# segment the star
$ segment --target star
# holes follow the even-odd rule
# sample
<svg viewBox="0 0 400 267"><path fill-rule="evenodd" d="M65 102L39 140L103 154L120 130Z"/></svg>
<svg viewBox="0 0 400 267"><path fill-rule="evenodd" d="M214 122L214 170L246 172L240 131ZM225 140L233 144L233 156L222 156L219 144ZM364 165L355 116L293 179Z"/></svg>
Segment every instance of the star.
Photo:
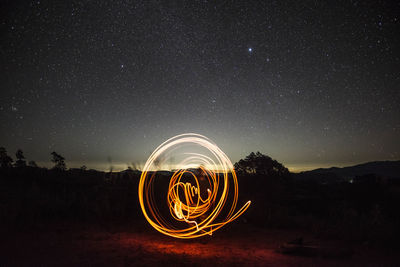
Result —
<svg viewBox="0 0 400 267"><path fill-rule="evenodd" d="M217 6L207 1L195 2L189 8L184 5L163 6L161 11L151 3L134 5L118 0L114 4L84 5L73 5L69 8L62 8L40 0L35 0L32 4L19 7L16 13L11 2L2 14L7 37L1 39L2 55L0 65L4 90L0 90L0 117L8 131L0 131L0 145L12 150L18 146L34 159L48 158L49 142L70 160L80 166L81 153L86 153L87 159L92 160L108 156L108 151L116 151L113 160L127 162L134 158L140 161L148 159L148 150L167 138L179 133L200 131L218 143L222 140L233 145L228 153L235 161L254 150L276 154L276 158L288 164L314 158L315 150L322 147L335 152L330 160L343 162L354 149L360 157L351 162L367 159L376 160L398 157L400 148L395 141L400 129L397 115L400 111L397 89L399 60L395 27L399 21L389 5L376 3L376 9L358 3L353 9L342 5L332 5L329 10L312 2L304 3L304 9L291 8L290 4L270 5L234 4L234 0ZM33 138L32 145L25 147L16 136L21 132ZM90 136L89 149L75 144L85 136ZM290 140L290 150L280 150L278 141ZM375 148L367 151L364 147L370 139L376 143ZM216 19L208 11L213 8L223 19ZM135 149L121 148L124 143L135 144ZM54 140L43 139L39 133L54 136ZM380 146L388 149L386 154L377 151ZM241 15L234 18L227 18L232 14ZM321 19L321 15L332 18L328 20ZM352 16L354 10L362 16ZM374 141L373 136L382 136Z"/></svg>

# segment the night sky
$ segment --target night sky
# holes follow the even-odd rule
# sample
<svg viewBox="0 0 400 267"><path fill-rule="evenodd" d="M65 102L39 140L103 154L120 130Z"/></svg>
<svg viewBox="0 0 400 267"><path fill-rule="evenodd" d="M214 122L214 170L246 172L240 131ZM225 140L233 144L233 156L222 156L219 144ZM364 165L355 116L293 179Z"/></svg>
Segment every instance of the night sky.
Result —
<svg viewBox="0 0 400 267"><path fill-rule="evenodd" d="M374 160L398 160L400 156L400 29L400 1L146 1L134 3L119 1L2 1L0 5L1 34L0 53L0 144L13 156L18 148L22 149L28 161L33 159L41 166L50 166L50 152L55 151L64 156L68 167L78 167L84 164L89 168L106 169L112 164L115 169L125 169L129 163L143 164L152 151L163 141L177 134L192 132L202 134L212 139L234 162L254 151L259 151L276 159L292 170L331 166L342 166Z"/></svg>

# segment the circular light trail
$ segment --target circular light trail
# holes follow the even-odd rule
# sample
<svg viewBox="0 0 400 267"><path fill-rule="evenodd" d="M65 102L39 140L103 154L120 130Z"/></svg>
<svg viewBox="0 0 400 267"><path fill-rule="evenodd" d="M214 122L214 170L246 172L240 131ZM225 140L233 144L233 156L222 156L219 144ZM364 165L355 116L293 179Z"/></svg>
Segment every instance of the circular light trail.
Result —
<svg viewBox="0 0 400 267"><path fill-rule="evenodd" d="M150 156L145 165L140 179L138 191L140 206L147 221L158 231L166 235L178 238L194 238L210 234L239 217L249 206L252 201L249 201L236 211L238 196L238 186L237 177L231 162L224 152L215 144L203 135L190 133L175 136L162 143ZM183 158L176 166L175 170L170 172L160 172L163 164L170 159L175 159L175 155ZM182 148L187 148L193 146L205 151L205 153L194 151L178 152Z"/></svg>

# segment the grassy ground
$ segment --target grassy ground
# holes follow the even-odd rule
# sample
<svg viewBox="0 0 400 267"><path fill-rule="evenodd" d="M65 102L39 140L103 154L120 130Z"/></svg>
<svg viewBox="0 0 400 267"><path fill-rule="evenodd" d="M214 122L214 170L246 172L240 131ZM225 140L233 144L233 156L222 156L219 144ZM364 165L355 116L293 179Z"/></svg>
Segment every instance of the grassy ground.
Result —
<svg viewBox="0 0 400 267"><path fill-rule="evenodd" d="M268 230L240 225L233 225L215 232L214 235L192 240L181 240L168 237L158 233L149 226L142 223L126 225L114 224L99 226L66 223L19 230L11 230L3 229L0 244L0 266L156 266L160 265L167 266L395 266L400 263L394 251L390 251L380 248L373 248L366 245L354 245L336 240L322 240L298 231ZM283 254L277 251L281 244L302 236L306 242L321 248L330 253L317 253L311 256L291 255ZM334 252L343 249L351 253L343 255Z"/></svg>

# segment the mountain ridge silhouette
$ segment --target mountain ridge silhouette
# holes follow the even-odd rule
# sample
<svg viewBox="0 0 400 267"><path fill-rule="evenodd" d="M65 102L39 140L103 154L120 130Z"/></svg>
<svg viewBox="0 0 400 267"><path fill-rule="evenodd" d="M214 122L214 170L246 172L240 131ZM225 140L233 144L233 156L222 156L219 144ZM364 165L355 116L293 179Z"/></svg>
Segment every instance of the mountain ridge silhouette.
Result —
<svg viewBox="0 0 400 267"><path fill-rule="evenodd" d="M340 177L350 177L361 176L369 174L373 174L389 178L400 178L400 160L395 161L375 161L358 164L352 166L340 167L320 168L308 171L305 171L298 173L303 175L314 174L333 174Z"/></svg>

